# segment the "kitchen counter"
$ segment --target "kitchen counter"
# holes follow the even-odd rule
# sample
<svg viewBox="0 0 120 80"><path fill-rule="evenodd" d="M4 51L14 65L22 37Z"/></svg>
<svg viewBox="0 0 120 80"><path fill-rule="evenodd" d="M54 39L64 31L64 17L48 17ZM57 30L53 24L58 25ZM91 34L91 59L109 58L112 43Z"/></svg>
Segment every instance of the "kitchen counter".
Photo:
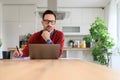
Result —
<svg viewBox="0 0 120 80"><path fill-rule="evenodd" d="M113 71L112 69L105 66L103 66L96 64L88 62L77 60L68 60L60 59L58 60L0 60L0 80L120 80L120 76L119 76L118 72Z"/></svg>
<svg viewBox="0 0 120 80"><path fill-rule="evenodd" d="M63 51L64 50L91 50L91 48L74 48L68 47L64 47ZM7 49L10 51L13 51L17 48L11 48L13 47Z"/></svg>
<svg viewBox="0 0 120 80"><path fill-rule="evenodd" d="M91 52L92 54L92 49L90 48L74 48L68 47L64 47L63 53L61 57L63 58L72 59L79 59L83 60L92 61L93 63L93 58Z"/></svg>

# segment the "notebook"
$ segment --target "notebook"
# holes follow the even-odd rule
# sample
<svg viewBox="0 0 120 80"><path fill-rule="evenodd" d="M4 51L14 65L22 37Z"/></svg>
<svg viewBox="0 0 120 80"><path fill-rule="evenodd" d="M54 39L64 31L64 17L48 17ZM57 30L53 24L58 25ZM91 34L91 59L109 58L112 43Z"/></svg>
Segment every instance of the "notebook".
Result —
<svg viewBox="0 0 120 80"><path fill-rule="evenodd" d="M29 44L29 51L30 59L57 59L59 56L60 48L60 44Z"/></svg>

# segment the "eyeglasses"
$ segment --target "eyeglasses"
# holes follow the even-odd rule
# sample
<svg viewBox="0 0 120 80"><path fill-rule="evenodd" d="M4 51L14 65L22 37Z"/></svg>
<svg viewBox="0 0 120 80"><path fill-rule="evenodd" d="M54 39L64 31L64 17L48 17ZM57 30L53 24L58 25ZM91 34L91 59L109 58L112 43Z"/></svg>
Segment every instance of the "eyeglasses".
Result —
<svg viewBox="0 0 120 80"><path fill-rule="evenodd" d="M49 24L49 22L53 25L57 22L54 20L42 20L46 23L44 24Z"/></svg>

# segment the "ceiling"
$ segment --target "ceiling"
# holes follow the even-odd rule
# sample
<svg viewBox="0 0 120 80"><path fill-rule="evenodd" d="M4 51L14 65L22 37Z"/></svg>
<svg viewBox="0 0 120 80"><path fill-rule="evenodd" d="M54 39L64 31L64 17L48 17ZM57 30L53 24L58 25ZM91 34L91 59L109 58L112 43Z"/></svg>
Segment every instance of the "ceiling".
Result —
<svg viewBox="0 0 120 80"><path fill-rule="evenodd" d="M109 2L110 1L112 0L57 0L57 2L58 6L67 5L67 7L105 7ZM45 5L47 4L47 0L0 0L1 3L6 4L35 4L38 3L36 4L41 3Z"/></svg>

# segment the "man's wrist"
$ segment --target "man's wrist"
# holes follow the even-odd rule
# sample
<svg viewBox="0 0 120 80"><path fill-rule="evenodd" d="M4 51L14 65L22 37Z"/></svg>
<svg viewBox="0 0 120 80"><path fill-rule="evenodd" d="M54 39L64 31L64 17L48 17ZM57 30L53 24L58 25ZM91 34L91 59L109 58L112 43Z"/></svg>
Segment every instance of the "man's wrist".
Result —
<svg viewBox="0 0 120 80"><path fill-rule="evenodd" d="M50 39L46 40L47 45L48 44L51 44L53 42L51 41L53 40Z"/></svg>
<svg viewBox="0 0 120 80"><path fill-rule="evenodd" d="M20 52L18 57L22 57L24 55L21 53Z"/></svg>

